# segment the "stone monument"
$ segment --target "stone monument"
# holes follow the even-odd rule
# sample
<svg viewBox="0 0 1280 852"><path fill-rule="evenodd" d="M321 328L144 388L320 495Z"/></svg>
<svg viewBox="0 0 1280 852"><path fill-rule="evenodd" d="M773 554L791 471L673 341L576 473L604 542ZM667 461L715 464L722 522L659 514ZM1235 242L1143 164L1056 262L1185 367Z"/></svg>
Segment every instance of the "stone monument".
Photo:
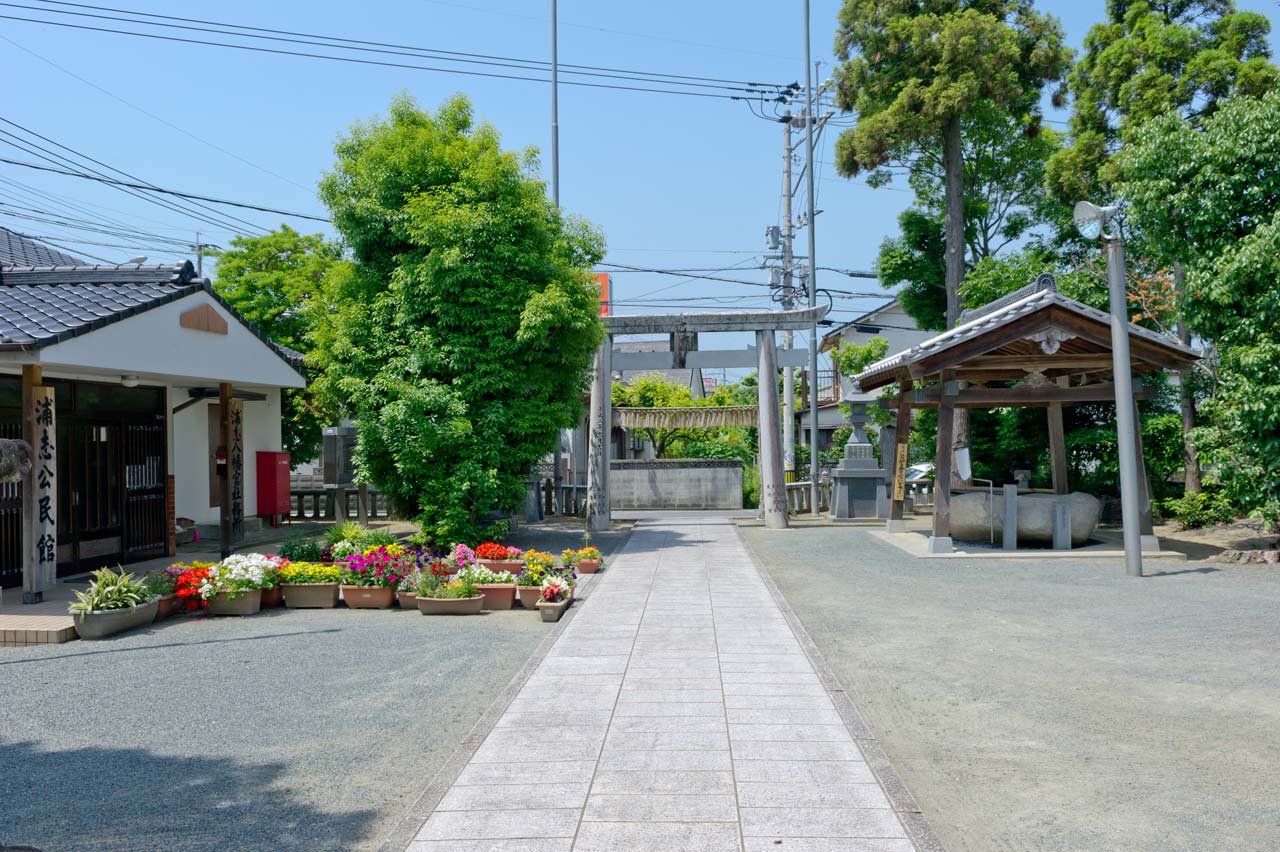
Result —
<svg viewBox="0 0 1280 852"><path fill-rule="evenodd" d="M852 430L844 449L844 456L840 466L832 470L831 517L836 519L873 518L881 517L886 509L887 498L884 487L885 471L879 468L873 455L871 446L863 427L869 419L865 402L855 401L846 397L843 401L850 406L849 420Z"/></svg>

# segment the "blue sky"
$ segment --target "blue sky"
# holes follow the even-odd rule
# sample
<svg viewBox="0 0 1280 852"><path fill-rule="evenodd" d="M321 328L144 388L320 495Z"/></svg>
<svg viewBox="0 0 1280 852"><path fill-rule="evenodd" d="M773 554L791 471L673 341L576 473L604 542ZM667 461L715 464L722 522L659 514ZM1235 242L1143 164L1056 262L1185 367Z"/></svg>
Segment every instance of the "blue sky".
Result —
<svg viewBox="0 0 1280 852"><path fill-rule="evenodd" d="M402 89L430 107L458 91L470 95L478 114L498 126L508 147L539 146L549 179L549 89L548 85L280 57L3 21L0 30L0 78L7 82L1 116L158 185L323 216L314 181L331 163L332 142L353 120L376 115ZM566 87L560 91L562 205L603 228L615 263L659 268L741 267L722 274L764 282L758 263L765 228L780 219L782 127L753 116L743 104L708 99ZM803 78L801 4L744 0L735 4L668 0L624 4L559 0L561 62L783 83ZM539 59L549 57L549 3L508 0L382 0L353 4L224 0L214 3L119 0L119 8L431 47ZM837 178L830 165L818 166L818 265L869 270L881 240L897 231L895 217L912 198L903 188L876 189ZM98 185L0 164L0 177L85 205L87 209L159 233L192 240L198 224ZM635 273L614 273L614 299L756 295L764 289ZM1077 48L1089 26L1103 15L1104 1L1039 3L1062 20L1070 43ZM815 0L812 11L814 56L830 67L837 0ZM168 261L173 255L109 247L77 246L83 252L116 262L143 253ZM879 293L876 283L821 272L820 285ZM0 222L40 235L68 235L66 228L0 217ZM840 320L874 306L882 297L838 302ZM99 87L225 151L215 150L93 87ZM31 197L11 184L0 184L0 202ZM242 213L243 218L269 228L281 219L268 213ZM1275 18L1275 4L1246 0L1239 4ZM206 241L224 244L232 235L203 226ZM826 135L818 160L830 162L834 134ZM619 305L619 313L675 310ZM8 8L0 14L57 17ZM294 226L312 231L324 226L294 221ZM32 159L9 148L1 156ZM746 301L743 307L766 307L767 301Z"/></svg>

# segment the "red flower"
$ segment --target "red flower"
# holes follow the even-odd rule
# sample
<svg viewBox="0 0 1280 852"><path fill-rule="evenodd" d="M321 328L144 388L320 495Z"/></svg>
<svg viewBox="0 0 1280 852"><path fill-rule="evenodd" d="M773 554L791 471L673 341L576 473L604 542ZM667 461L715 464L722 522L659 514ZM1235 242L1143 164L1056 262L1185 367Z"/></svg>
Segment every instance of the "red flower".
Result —
<svg viewBox="0 0 1280 852"><path fill-rule="evenodd" d="M486 542L479 545L475 551L477 558L487 560L504 560L509 558L509 553L507 548L500 544L493 542Z"/></svg>

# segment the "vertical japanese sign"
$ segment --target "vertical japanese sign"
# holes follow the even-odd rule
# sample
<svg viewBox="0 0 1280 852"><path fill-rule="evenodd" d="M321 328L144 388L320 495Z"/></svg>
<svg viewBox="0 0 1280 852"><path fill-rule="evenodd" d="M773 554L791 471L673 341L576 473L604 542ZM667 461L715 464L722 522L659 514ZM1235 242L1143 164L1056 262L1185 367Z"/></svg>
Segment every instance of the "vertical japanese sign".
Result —
<svg viewBox="0 0 1280 852"><path fill-rule="evenodd" d="M905 484L909 445L905 443L898 443L894 459L893 493L892 500L901 502L905 497Z"/></svg>
<svg viewBox="0 0 1280 852"><path fill-rule="evenodd" d="M230 441L227 454L228 460L228 475L231 480L231 502L230 509L233 541L240 541L243 536L244 496L243 400L233 399L230 404Z"/></svg>
<svg viewBox="0 0 1280 852"><path fill-rule="evenodd" d="M57 546L57 471L55 405L54 388L38 386L33 388L33 407L26 413L35 427L29 432L33 437L33 461L30 487L27 493L31 499L29 518L27 545L30 551L34 587L24 590L37 593L52 589L56 582Z"/></svg>
<svg viewBox="0 0 1280 852"><path fill-rule="evenodd" d="M600 296L600 301L598 315L602 317L611 315L610 298L610 273L595 273L594 276L599 286Z"/></svg>

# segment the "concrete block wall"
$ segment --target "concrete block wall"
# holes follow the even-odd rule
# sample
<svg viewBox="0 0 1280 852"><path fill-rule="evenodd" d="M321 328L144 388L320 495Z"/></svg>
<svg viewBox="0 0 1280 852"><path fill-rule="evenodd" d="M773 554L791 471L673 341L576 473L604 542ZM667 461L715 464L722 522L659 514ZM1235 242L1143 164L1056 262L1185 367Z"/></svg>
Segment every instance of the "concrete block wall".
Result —
<svg viewBox="0 0 1280 852"><path fill-rule="evenodd" d="M614 460L610 464L609 488L611 502L613 509L742 509L742 462L737 460L655 459L651 460Z"/></svg>

